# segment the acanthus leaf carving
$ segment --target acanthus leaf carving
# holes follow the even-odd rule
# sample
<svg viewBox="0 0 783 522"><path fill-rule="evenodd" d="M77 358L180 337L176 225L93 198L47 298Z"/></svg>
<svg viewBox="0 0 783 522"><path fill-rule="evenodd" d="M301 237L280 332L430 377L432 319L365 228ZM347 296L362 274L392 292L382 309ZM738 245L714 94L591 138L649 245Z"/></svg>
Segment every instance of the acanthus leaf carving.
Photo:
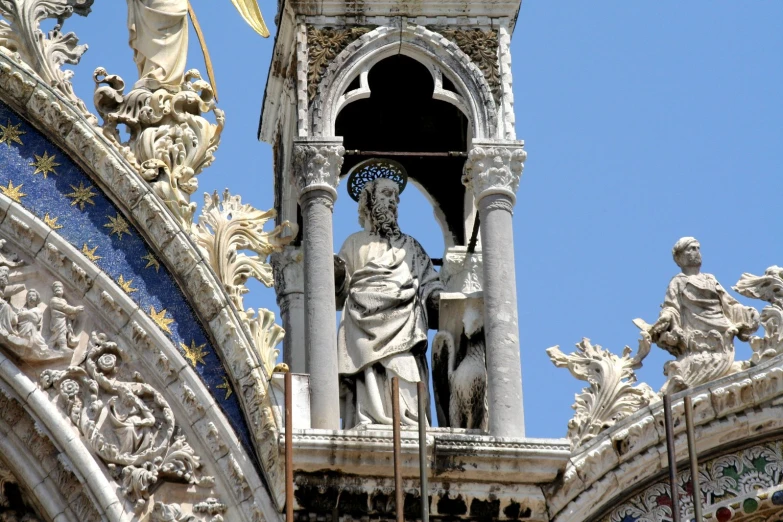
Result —
<svg viewBox="0 0 783 522"><path fill-rule="evenodd" d="M92 332L84 358L80 363L63 370L46 369L40 374L39 383L43 389L53 388L69 419L78 428L88 445L113 471L121 485L121 491L140 509L149 499L152 487L159 481L179 482L205 487L212 486L214 479L199 474L200 460L178 429L172 410L162 394L146 383L119 380L119 369L124 356L122 350L104 334Z"/></svg>
<svg viewBox="0 0 783 522"><path fill-rule="evenodd" d="M764 329L764 337L753 336L748 340L754 353L751 357L751 363L756 364L773 357L783 352L783 268L776 266L771 266L765 270L764 275L758 276L748 273L744 273L733 289L744 296L762 300L770 303L761 312L759 320Z"/></svg>
<svg viewBox="0 0 783 522"><path fill-rule="evenodd" d="M310 190L323 190L329 193L333 201L337 196L336 189L339 183L339 177L344 159L345 150L343 146L337 143L311 141L296 144L294 148L294 158L293 181L298 190L300 196Z"/></svg>
<svg viewBox="0 0 783 522"><path fill-rule="evenodd" d="M474 147L469 151L462 179L463 184L472 189L477 201L490 194L500 194L509 196L514 202L527 155L520 142L510 146L474 142Z"/></svg>
<svg viewBox="0 0 783 522"><path fill-rule="evenodd" d="M496 104L500 104L502 96L502 87L500 74L498 50L499 46L498 33L494 30L485 31L480 29L443 29L438 32L456 44L476 65L484 75Z"/></svg>
<svg viewBox="0 0 783 522"><path fill-rule="evenodd" d="M0 13L7 21L0 21L0 49L18 63L32 72L47 84L56 89L68 100L93 124L98 121L89 111L84 104L75 94L70 79L74 72L60 69L63 64L77 65L88 46L78 44L78 39L74 33L63 34L61 30L65 20L75 13L85 17L90 11L93 0L1 0L0 5ZM56 19L57 23L52 30L44 34L40 27L41 22L48 19Z"/></svg>
<svg viewBox="0 0 783 522"><path fill-rule="evenodd" d="M643 334L640 340L637 354L631 358L631 349L626 346L621 358L598 345L594 345L586 338L576 345L577 351L566 356L557 346L547 349L547 353L555 366L568 368L572 375L578 379L586 381L590 385L577 394L574 406L575 415L568 423L568 437L572 445L572 450L578 448L618 422L658 399L658 395L645 383L636 384L636 376L634 370L640 367L643 359L650 351L651 341L648 335Z"/></svg>
<svg viewBox="0 0 783 522"><path fill-rule="evenodd" d="M343 29L319 28L308 26L307 31L308 55L308 76L307 80L308 90L308 101L312 102L317 93L318 87L330 63L351 43L370 31L370 28L362 27L352 27Z"/></svg>
<svg viewBox="0 0 783 522"><path fill-rule="evenodd" d="M216 192L211 195L205 193L203 209L197 223L192 228L192 234L213 269L229 294L237 309L244 310L242 296L248 291L245 285L248 279L255 278L267 287L273 286L273 272L268 260L269 255L282 249L296 234L296 225L292 225L286 221L269 231L264 230L265 224L276 217L276 210L262 211L241 202L241 195L232 195L226 189L221 199ZM256 254L252 257L241 252L250 251Z"/></svg>
<svg viewBox="0 0 783 522"><path fill-rule="evenodd" d="M142 87L134 87L128 94L124 94L125 82L118 75L109 75L103 67L94 71L95 88L94 101L97 111L103 119L103 132L132 162L142 176L164 202L184 230L189 230L197 206L189 200L199 185L195 176L214 162L214 153L218 147L225 122L224 112L216 107L213 87L201 78L200 73L194 69L188 70L180 86L161 88L152 91ZM122 143L117 127L125 124L130 136L127 142ZM212 112L217 123L211 123L203 115Z"/></svg>

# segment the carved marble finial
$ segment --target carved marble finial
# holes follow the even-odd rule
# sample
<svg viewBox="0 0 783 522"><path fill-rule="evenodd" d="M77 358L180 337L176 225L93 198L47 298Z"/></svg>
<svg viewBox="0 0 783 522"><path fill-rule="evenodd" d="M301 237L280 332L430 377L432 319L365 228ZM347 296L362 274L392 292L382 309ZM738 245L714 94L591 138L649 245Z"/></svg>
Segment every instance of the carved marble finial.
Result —
<svg viewBox="0 0 783 522"><path fill-rule="evenodd" d="M754 308L741 305L723 288L713 275L700 272L702 261L699 242L694 237L683 237L675 245L672 252L674 260L682 270L670 282L658 320L651 326L640 320L635 321L637 325L650 335L653 342L676 357L675 361L666 362L663 373L669 378L660 392L672 393L717 379L740 370L742 366L734 363L734 336L746 342L759 326L758 312Z"/></svg>
<svg viewBox="0 0 783 522"><path fill-rule="evenodd" d="M764 337L752 336L749 341L753 352L751 363L756 364L764 360L775 356L783 352L783 268L776 266L768 267L763 276L756 276L749 273L744 273L733 289L744 296L765 301L771 303L763 309L760 316L760 322L764 329Z"/></svg>
<svg viewBox="0 0 783 522"><path fill-rule="evenodd" d="M576 395L576 401L573 407L576 412L568 425L568 436L574 449L584 444L608 428L659 398L646 383L635 385L636 381L635 369L640 367L643 358L649 352L651 340L644 332L639 342L639 348L636 356L631 357L631 349L626 346L621 358L598 345L594 345L586 338L576 345L577 351L566 356L557 346L547 349L547 353L554 364L558 367L566 367L575 378L589 382L589 386Z"/></svg>

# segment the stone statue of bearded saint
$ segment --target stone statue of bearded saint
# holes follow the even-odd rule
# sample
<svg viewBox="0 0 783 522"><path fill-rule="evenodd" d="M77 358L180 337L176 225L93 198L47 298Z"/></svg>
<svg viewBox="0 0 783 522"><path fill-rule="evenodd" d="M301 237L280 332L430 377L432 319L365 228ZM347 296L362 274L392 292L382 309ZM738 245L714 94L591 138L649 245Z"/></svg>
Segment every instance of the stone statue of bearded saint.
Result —
<svg viewBox="0 0 783 522"><path fill-rule="evenodd" d="M694 237L683 237L675 244L672 252L674 260L683 272L675 275L669 284L659 317L655 324L647 329L653 342L676 357L675 361L667 362L663 371L668 377L662 393L672 393L717 379L741 369L734 361L734 336L745 342L759 327L759 314L754 308L743 306L727 293L713 275L700 272L702 261L699 242Z"/></svg>
<svg viewBox="0 0 783 522"><path fill-rule="evenodd" d="M412 426L428 420L417 418L417 382L429 383L426 356L428 324L437 324L437 313L442 285L430 259L420 244L412 237L400 231L397 220L399 188L395 181L379 178L366 184L359 199L359 223L365 229L348 237L335 260L336 287L338 308L342 302L342 314L338 332L338 364L342 387L341 406L344 427L350 428L360 424L392 424L391 377L399 377L401 422Z"/></svg>

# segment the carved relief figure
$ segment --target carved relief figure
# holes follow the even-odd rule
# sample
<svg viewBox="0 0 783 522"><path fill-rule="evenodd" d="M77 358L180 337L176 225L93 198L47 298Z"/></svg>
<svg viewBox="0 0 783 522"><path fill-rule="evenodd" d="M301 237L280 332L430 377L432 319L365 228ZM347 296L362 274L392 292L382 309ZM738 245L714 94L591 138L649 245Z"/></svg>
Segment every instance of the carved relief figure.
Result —
<svg viewBox="0 0 783 522"><path fill-rule="evenodd" d="M754 308L743 306L727 293L713 275L700 272L702 261L699 242L693 237L683 237L675 245L672 252L674 260L683 271L671 280L658 320L651 326L638 319L636 324L649 332L653 342L676 357L676 361L667 362L663 373L669 378L663 389L662 393L671 393L707 382L725 376L739 369L734 367L734 353L733 340L735 336L746 342L759 326L758 312Z"/></svg>
<svg viewBox="0 0 783 522"><path fill-rule="evenodd" d="M49 342L52 348L57 350L74 349L78 344L78 336L74 335L73 324L73 320L84 310L84 306L71 306L64 298L63 284L59 281L55 281L52 285L52 290L54 295L49 302L49 308L51 312L50 327L51 337L50 335Z"/></svg>
<svg viewBox="0 0 783 522"><path fill-rule="evenodd" d="M449 331L439 331L433 341L433 381L439 425L460 428L488 430L488 422L486 353L482 301L472 299L466 306L462 319L463 331L458 346Z"/></svg>
<svg viewBox="0 0 783 522"><path fill-rule="evenodd" d="M419 421L417 413L416 386L419 381L428 382L428 371L425 357L428 324L436 324L441 284L430 259L420 244L412 237L400 231L397 220L397 209L400 189L396 182L383 177L365 183L359 199L359 223L365 229L348 237L335 260L335 271L338 306L344 305L338 333L338 365L344 388L342 411L345 427L349 428L361 423L391 424L391 377L399 376L401 420L406 424L415 424Z"/></svg>
<svg viewBox="0 0 783 522"><path fill-rule="evenodd" d="M17 315L17 329L20 337L27 340L30 352L30 356L39 358L47 356L50 351L46 342L42 334L43 320L43 311L38 307L41 301L40 296L37 290L32 289L27 292L25 307L20 310Z"/></svg>
<svg viewBox="0 0 783 522"><path fill-rule="evenodd" d="M124 454L131 454L144 452L153 445L156 434L153 430L156 420L150 408L126 386L120 386L118 390L119 394L108 401L107 405L109 409L108 414L118 439L120 452Z"/></svg>

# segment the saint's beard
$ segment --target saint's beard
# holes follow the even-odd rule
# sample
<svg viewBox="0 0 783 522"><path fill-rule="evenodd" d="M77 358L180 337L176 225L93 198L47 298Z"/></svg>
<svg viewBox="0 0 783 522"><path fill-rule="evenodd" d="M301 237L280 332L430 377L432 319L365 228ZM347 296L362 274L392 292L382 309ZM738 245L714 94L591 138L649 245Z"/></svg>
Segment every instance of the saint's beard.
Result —
<svg viewBox="0 0 783 522"><path fill-rule="evenodd" d="M391 209L387 204L375 203L372 208L371 217L374 231L384 238L389 239L397 239L402 235L398 225L396 211Z"/></svg>

